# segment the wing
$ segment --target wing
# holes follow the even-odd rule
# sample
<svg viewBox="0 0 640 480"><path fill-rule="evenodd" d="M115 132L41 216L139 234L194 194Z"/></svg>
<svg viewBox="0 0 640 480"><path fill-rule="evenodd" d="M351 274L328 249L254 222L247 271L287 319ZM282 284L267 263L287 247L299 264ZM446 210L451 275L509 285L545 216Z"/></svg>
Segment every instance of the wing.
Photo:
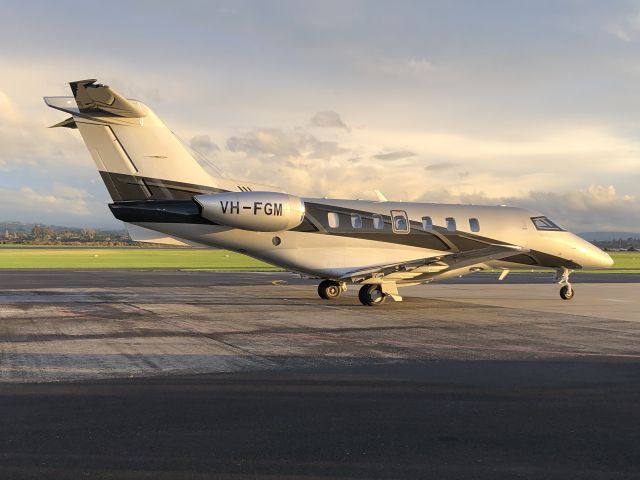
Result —
<svg viewBox="0 0 640 480"><path fill-rule="evenodd" d="M491 245L487 247L463 252L455 253L398 263L373 266L353 271L342 276L340 280L349 281L357 283L373 278L378 278L387 281L412 281L421 282L455 270L459 270L493 260L499 260L520 253L527 253L528 249L514 245Z"/></svg>

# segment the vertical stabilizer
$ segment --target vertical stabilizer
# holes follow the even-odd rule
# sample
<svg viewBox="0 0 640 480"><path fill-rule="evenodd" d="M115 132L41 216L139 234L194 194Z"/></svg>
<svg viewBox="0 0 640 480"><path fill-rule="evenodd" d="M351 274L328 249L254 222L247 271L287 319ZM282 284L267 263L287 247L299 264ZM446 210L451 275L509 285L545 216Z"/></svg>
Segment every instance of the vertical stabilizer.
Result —
<svg viewBox="0 0 640 480"><path fill-rule="evenodd" d="M69 83L74 97L46 97L45 102L51 107L70 113L73 118L58 125L77 127L113 199L117 201L126 200L167 200L191 198L194 194L222 192L217 179L206 172L183 144L146 105L141 102L125 98L107 86L90 79Z"/></svg>

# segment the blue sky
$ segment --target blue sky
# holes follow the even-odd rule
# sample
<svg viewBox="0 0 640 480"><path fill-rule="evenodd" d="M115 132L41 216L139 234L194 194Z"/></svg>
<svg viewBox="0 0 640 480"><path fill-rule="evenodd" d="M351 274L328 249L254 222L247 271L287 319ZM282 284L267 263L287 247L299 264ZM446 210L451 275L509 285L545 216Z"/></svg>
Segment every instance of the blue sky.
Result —
<svg viewBox="0 0 640 480"><path fill-rule="evenodd" d="M390 199L521 205L537 208L574 230L640 230L640 2L559 1L413 2L339 1L129 2L7 2L2 3L0 73L0 219L87 226L118 227L105 205L110 201L77 132L45 128L63 117L42 104L42 95L68 95L68 81L93 77L147 103L182 138L197 145L230 176L277 184L299 195L373 198L373 189L381 189Z"/></svg>

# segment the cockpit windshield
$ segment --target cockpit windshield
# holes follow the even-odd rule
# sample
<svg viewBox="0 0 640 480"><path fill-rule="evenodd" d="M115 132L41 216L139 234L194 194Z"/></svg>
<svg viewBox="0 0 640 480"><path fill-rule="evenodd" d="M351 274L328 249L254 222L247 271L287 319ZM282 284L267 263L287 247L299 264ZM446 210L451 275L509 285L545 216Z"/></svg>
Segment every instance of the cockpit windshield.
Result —
<svg viewBox="0 0 640 480"><path fill-rule="evenodd" d="M531 221L532 221L537 230L544 231L564 231L564 229L559 226L547 217L545 216L539 216L537 217L531 217Z"/></svg>

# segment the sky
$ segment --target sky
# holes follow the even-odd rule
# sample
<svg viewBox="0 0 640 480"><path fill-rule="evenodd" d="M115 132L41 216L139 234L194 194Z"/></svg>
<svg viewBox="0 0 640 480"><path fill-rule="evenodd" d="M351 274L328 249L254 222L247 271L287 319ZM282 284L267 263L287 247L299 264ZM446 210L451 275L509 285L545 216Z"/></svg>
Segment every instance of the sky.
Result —
<svg viewBox="0 0 640 480"><path fill-rule="evenodd" d="M46 128L65 116L43 105L42 96L69 95L68 81L93 77L126 95L146 102L177 135L200 151L229 177L277 185L296 195L375 199L376 188L391 200L526 206L544 213L572 231L640 231L640 2L620 1L349 1L179 1L44 2L8 0L0 4L0 200L0 219L61 225L121 228L108 210L109 196L76 130Z"/></svg>

